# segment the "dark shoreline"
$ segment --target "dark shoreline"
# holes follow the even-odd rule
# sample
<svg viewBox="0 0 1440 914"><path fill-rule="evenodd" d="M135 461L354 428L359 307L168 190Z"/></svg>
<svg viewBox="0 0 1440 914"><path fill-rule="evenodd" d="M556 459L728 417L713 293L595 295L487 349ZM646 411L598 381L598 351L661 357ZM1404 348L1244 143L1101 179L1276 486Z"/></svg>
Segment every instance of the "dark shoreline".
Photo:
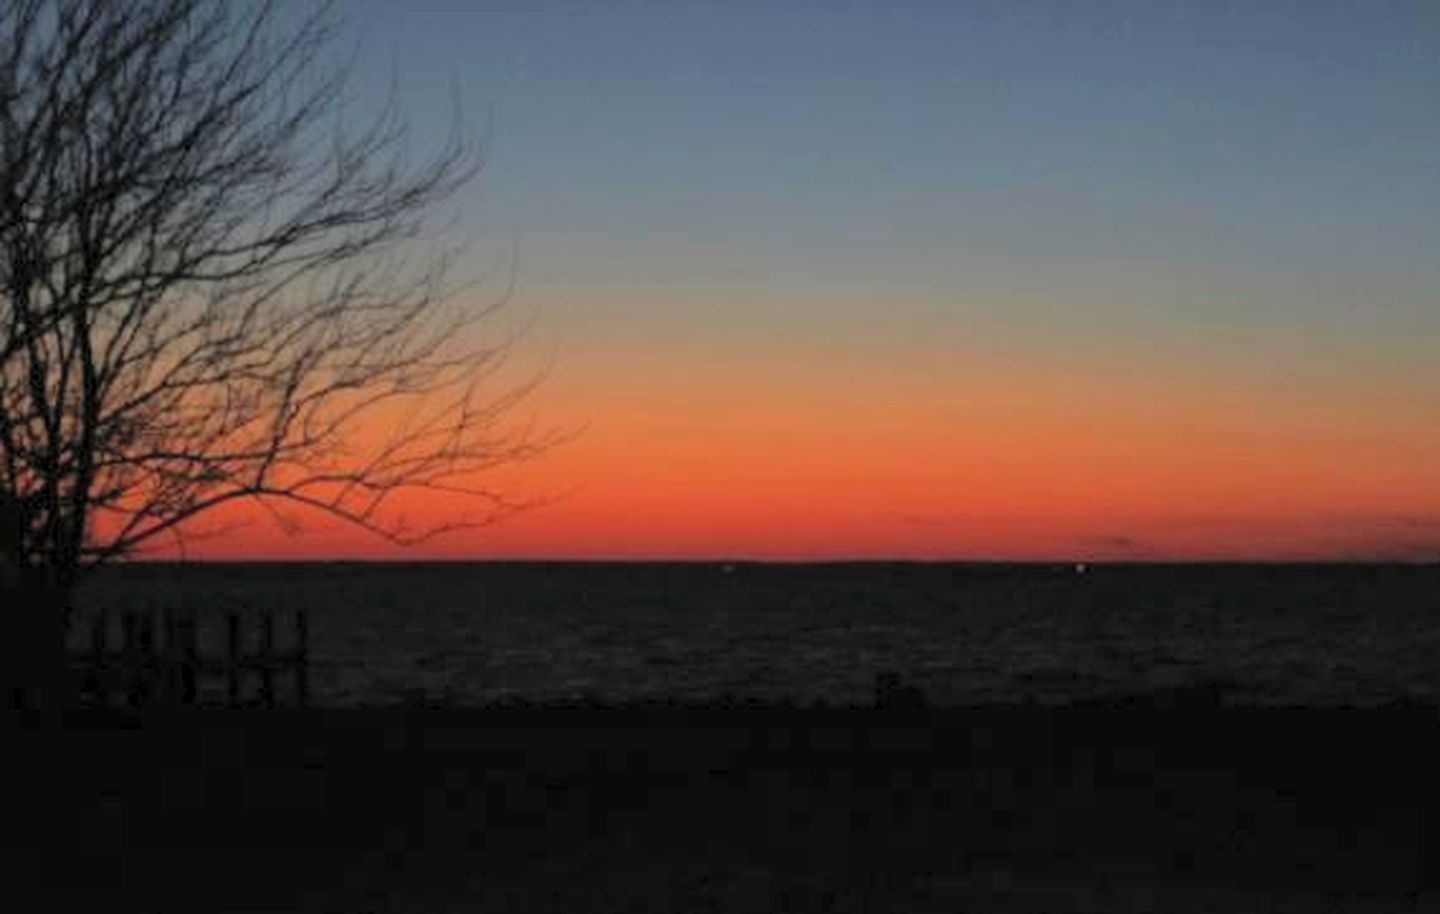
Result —
<svg viewBox="0 0 1440 914"><path fill-rule="evenodd" d="M1333 558L1223 559L1145 559L1065 557L1020 560L957 558L840 558L808 559L718 557L656 558L601 557L591 558L520 557L482 558L347 558L325 559L303 558L133 559L113 564L107 568L283 566L470 566L667 566L688 567L729 566L737 570L748 569L813 567L823 569L855 567L870 568L894 567L899 568L954 567L1038 569L1045 567L1072 573L1079 564L1088 570L1119 569L1197 569L1334 568L1341 569L1392 568L1437 569L1440 560L1346 559Z"/></svg>
<svg viewBox="0 0 1440 914"><path fill-rule="evenodd" d="M1211 891L1216 904L1280 910L1423 910L1435 904L1437 853L1424 850L1427 824L1440 819L1440 712L1431 706L1359 710L1120 707L1056 708L995 706L923 710L649 707L547 709L230 711L73 718L61 732L10 731L17 751L56 793L19 792L12 807L65 850L45 861L22 840L8 856L31 876L49 871L70 900L115 910L182 911L305 910L741 910L774 910L783 892L801 909L860 910L865 892L905 901L911 910L1031 910L995 885L1061 885L1076 898L1105 898L1106 911L1185 910L1163 900ZM697 867L714 869L705 887L671 885L649 903L652 882ZM813 889L813 909L795 900Z"/></svg>
<svg viewBox="0 0 1440 914"><path fill-rule="evenodd" d="M92 623L103 614L149 613L159 631L166 613L196 619L202 649L224 653L226 617L239 616L248 638L271 610L277 616L281 650L290 644L291 618L311 622L311 701L320 706L363 704L479 704L518 694L549 700L592 695L616 702L657 694L715 701L727 694L863 703L877 675L894 670L938 701L1033 700L1050 703L1177 683L1216 682L1230 701L1377 704L1406 694L1440 701L1440 678L1433 660L1440 633L1432 595L1440 591L1440 567L1415 565L1092 565L1081 575L1070 565L645 563L311 564L280 565L125 565L101 571L79 605L76 649L88 647ZM124 628L113 617L108 627L113 647Z"/></svg>

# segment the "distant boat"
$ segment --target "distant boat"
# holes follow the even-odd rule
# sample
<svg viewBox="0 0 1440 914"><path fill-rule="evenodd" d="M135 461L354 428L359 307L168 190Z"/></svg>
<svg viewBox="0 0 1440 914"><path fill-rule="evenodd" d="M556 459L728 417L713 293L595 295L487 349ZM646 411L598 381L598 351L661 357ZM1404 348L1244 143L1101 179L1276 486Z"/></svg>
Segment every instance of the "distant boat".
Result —
<svg viewBox="0 0 1440 914"><path fill-rule="evenodd" d="M1075 574L1083 574L1087 572L1088 566L1084 563L1076 563L1074 567Z"/></svg>

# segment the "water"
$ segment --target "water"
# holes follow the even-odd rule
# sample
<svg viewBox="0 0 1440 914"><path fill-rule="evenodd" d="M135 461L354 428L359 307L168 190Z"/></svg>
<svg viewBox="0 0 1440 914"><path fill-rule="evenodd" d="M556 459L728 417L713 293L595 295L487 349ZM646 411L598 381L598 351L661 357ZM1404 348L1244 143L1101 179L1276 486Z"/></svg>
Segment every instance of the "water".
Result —
<svg viewBox="0 0 1440 914"><path fill-rule="evenodd" d="M895 669L939 699L1062 702L1094 696L1219 682L1241 701L1362 706L1404 698L1440 699L1440 566L1097 566L922 564L779 565L506 563L502 564L309 564L137 565L108 569L89 582L78 598L82 614L101 607L190 609L206 620L201 639L218 639L223 612L269 609L310 613L313 703L332 707L425 700L466 704L515 696L539 700L592 696L609 700L666 697L698 701L726 696L866 703L877 671Z"/></svg>

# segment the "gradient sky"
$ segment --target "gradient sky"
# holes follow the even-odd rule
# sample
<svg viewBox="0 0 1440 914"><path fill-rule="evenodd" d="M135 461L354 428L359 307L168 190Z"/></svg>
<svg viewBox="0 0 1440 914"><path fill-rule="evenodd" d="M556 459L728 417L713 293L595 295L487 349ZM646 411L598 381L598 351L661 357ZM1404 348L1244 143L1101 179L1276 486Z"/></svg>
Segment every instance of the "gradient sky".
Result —
<svg viewBox="0 0 1440 914"><path fill-rule="evenodd" d="M361 106L395 82L419 152L443 138L456 87L488 165L457 207L457 232L475 242L459 278L490 277L473 295L478 305L516 279L510 317L533 322L516 370L553 362L547 382L516 415L584 433L544 458L494 478L520 495L557 495L553 503L490 529L453 536L408 552L321 524L290 540L262 521L196 552L223 556L923 558L993 559L1440 558L1440 3L1416 2L814 2L408 2L345 1Z"/></svg>

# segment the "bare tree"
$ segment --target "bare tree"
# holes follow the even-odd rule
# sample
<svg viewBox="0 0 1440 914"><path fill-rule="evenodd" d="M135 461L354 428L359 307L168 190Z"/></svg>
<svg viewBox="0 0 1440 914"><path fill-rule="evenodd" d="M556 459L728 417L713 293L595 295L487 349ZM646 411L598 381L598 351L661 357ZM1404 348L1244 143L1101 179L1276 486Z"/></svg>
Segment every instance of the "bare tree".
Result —
<svg viewBox="0 0 1440 914"><path fill-rule="evenodd" d="M489 390L504 344L480 344L472 325L492 309L466 310L443 286L448 257L424 253L432 213L479 167L475 150L457 134L430 160L412 166L405 157L406 132L392 102L358 128L346 119L346 71L330 66L336 29L324 9L293 23L274 3L203 0L10 0L0 8L0 510L12 571L50 593L66 591L85 568L193 534L195 518L238 500L261 503L285 524L301 509L323 512L401 542L492 519L512 506L476 476L540 446L499 421L520 391ZM443 490L462 511L427 527L408 526L394 510L397 494L409 489Z"/></svg>

